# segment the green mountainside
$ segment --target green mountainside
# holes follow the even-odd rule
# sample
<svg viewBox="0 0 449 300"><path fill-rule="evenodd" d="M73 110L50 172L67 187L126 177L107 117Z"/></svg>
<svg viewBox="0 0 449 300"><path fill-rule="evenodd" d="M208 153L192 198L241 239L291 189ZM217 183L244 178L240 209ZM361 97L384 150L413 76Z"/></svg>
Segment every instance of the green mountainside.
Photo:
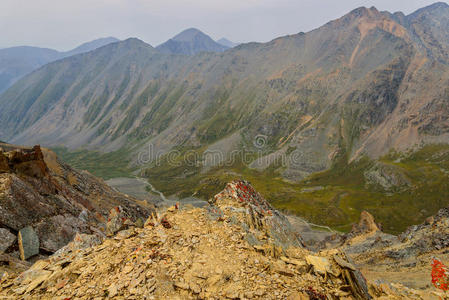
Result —
<svg viewBox="0 0 449 300"><path fill-rule="evenodd" d="M316 223L327 224L341 230L348 230L363 209L367 209L391 232L401 231L405 226L419 222L449 202L447 193L449 128L449 43L447 30L449 5L439 2L409 15L380 12L374 8L360 8L311 32L282 37L267 43L247 43L219 53L203 52L190 56L164 53L137 39L130 39L49 64L22 79L0 96L0 139L21 144L39 143L55 148L60 156L76 167L85 168L102 177L128 176L140 170L156 188L168 195L207 198L222 189L224 183L237 177L247 179L277 207L296 213ZM218 152L220 156L211 158L209 154Z"/></svg>

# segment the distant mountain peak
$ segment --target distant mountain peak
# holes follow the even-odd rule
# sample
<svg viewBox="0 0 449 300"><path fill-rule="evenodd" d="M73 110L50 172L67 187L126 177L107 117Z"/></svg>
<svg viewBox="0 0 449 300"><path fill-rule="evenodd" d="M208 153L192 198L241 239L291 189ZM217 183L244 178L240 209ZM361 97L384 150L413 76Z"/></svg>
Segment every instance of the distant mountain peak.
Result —
<svg viewBox="0 0 449 300"><path fill-rule="evenodd" d="M372 16L379 15L379 12L376 7L373 6L369 8L362 6L351 11L348 15L356 17L367 17Z"/></svg>
<svg viewBox="0 0 449 300"><path fill-rule="evenodd" d="M89 52L96 49L109 44L112 43L117 42L120 40L119 39L112 37L106 37L104 38L99 38L83 44L77 47L72 50L65 52L64 56L66 57L82 53Z"/></svg>
<svg viewBox="0 0 449 300"><path fill-rule="evenodd" d="M235 47L240 44L239 43L235 43L225 38L222 38L216 41L216 42L224 46L231 48Z"/></svg>
<svg viewBox="0 0 449 300"><path fill-rule="evenodd" d="M160 51L166 53L174 54L178 54L193 55L200 52L222 52L229 48L214 41L211 37L199 30L195 28L190 28L183 31L175 36L164 43L156 47Z"/></svg>
<svg viewBox="0 0 449 300"><path fill-rule="evenodd" d="M210 37L201 31L195 28L189 28L185 30L173 37L172 40L179 41L189 41L193 40L196 36L201 36L205 38L206 38Z"/></svg>

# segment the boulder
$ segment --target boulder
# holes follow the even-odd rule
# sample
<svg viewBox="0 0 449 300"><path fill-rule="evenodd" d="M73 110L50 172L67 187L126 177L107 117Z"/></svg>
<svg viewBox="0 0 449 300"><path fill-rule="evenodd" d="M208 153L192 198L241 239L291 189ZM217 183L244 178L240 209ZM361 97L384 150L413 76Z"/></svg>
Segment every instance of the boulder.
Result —
<svg viewBox="0 0 449 300"><path fill-rule="evenodd" d="M128 218L125 213L121 207L115 207L110 210L108 220L106 226L106 232L107 236L112 236L119 231L122 230L126 229L128 226L125 224L128 219Z"/></svg>
<svg viewBox="0 0 449 300"><path fill-rule="evenodd" d="M38 224L34 226L37 234L41 243L40 247L50 252L55 252L59 249L68 244L74 238L76 233L91 233L87 224L78 218L69 214L61 215L54 216L42 221Z"/></svg>
<svg viewBox="0 0 449 300"><path fill-rule="evenodd" d="M0 150L0 173L7 172L11 171L10 170L8 162L7 157L4 155L2 150Z"/></svg>
<svg viewBox="0 0 449 300"><path fill-rule="evenodd" d="M2 253L12 245L16 240L16 236L9 231L9 230L4 228L0 228L0 253Z"/></svg>
<svg viewBox="0 0 449 300"><path fill-rule="evenodd" d="M69 243L57 251L56 251L54 255L55 257L60 256L64 256L68 254L69 253L88 248L101 244L103 240L101 236L93 234L91 234L93 235L76 233L76 234L73 240Z"/></svg>
<svg viewBox="0 0 449 300"><path fill-rule="evenodd" d="M20 256L22 260L25 260L35 255L39 254L39 239L36 233L32 227L30 226L24 228L19 231L18 240L19 246Z"/></svg>

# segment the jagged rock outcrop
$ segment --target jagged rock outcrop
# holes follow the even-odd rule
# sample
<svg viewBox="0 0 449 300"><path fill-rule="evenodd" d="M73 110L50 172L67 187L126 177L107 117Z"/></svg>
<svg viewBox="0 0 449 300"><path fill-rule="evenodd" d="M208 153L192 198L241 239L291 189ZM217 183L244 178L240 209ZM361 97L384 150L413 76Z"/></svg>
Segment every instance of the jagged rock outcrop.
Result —
<svg viewBox="0 0 449 300"><path fill-rule="evenodd" d="M112 208L120 206L122 211L131 221L135 221L139 218L146 218L153 210L152 206L120 193L108 186L101 180L86 172L80 172L59 161L54 153L49 150L36 146L29 148L6 144L0 144L0 228L5 228L15 235L24 228L32 228L39 238L38 253L41 249L46 253L53 253L71 241L76 233L90 233L104 231L107 217ZM30 256L25 253L24 260L37 253L35 248ZM12 249L13 253L18 249Z"/></svg>
<svg viewBox="0 0 449 300"><path fill-rule="evenodd" d="M274 208L253 188L249 182L241 180L237 180L227 184L224 190L215 196L211 202L222 209L239 210L233 214L239 215L239 219L251 229L255 229L266 233L272 243L279 247L287 248L291 246L300 247L304 247L304 243L298 233L294 231L290 223L286 217Z"/></svg>
<svg viewBox="0 0 449 300"><path fill-rule="evenodd" d="M352 228L351 233L353 235L357 235L370 233L380 231L381 229L379 225L375 222L374 218L370 213L366 211L362 211L359 222L358 224L354 224Z"/></svg>
<svg viewBox="0 0 449 300"><path fill-rule="evenodd" d="M411 226L403 233L398 236L383 233L379 228L370 214L362 213L360 223L354 226L352 231L343 238L339 247L353 259L370 282L382 283L372 285L371 289L374 295L380 295L384 293L394 293L404 298L429 299L447 298L448 294L441 290L437 290L431 283L432 263L435 258L445 264L449 264L449 208L443 208L436 215L427 219L423 224Z"/></svg>
<svg viewBox="0 0 449 300"><path fill-rule="evenodd" d="M277 225L282 224L285 216L275 211L246 181L235 181L228 184L223 192L215 197L210 207L196 208L177 205L150 217L143 228L133 227L121 231L101 243L87 235L77 235L74 241L47 259L36 262L30 269L18 276L5 276L1 281L0 297L63 298L80 298L195 299L371 299L365 279L344 253L339 250L331 250L319 253L313 253L301 246L300 239L286 238L291 232L277 232ZM250 234L258 243L251 243L247 238ZM275 251L276 243L282 241Z"/></svg>

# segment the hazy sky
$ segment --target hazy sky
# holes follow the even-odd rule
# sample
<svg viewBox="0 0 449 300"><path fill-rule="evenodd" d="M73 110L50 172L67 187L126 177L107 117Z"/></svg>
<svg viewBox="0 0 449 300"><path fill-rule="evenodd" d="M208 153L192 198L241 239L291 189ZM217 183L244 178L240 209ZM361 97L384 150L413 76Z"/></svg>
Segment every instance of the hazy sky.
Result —
<svg viewBox="0 0 449 300"><path fill-rule="evenodd" d="M391 12L402 11L407 14L437 1L427 0L264 0L90 0L0 0L0 48L21 45L29 45L53 48L60 50L68 50L84 42L100 37L112 36L122 39L130 37L137 37L154 46L159 44L183 30L190 27L196 27L215 39L225 37L233 41L242 42L256 41L265 42L279 36L311 30L331 20L339 17L359 6L376 7L380 10L387 10Z"/></svg>

